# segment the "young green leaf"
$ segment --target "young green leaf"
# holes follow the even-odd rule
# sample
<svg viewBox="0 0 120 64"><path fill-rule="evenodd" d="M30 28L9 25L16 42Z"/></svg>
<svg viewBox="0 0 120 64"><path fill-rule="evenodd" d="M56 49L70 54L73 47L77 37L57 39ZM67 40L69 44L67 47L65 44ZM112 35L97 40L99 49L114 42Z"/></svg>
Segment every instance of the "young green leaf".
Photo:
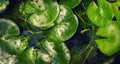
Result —
<svg viewBox="0 0 120 64"><path fill-rule="evenodd" d="M95 39L97 45L101 52L109 56L110 56L116 53L120 50L120 32L119 34L120 30L120 21L118 17L119 15L120 14L116 15L116 10L114 13L113 10L110 4L105 0L97 0L98 4L97 6L95 3L96 2L92 2L89 6L87 12L88 16L92 23L96 25L97 26L99 26L98 31L97 29L96 35L97 35L105 38L96 39L96 41ZM113 20L113 15L115 15L116 20Z"/></svg>
<svg viewBox="0 0 120 64"><path fill-rule="evenodd" d="M107 20L112 20L113 14L113 10L111 6L107 1L103 0L98 0L98 7L97 4L94 2L90 3L89 7L88 5L88 11L87 9L88 16L92 23L93 23L97 26L102 26L106 25L109 21ZM108 11L109 11L109 12L108 13Z"/></svg>

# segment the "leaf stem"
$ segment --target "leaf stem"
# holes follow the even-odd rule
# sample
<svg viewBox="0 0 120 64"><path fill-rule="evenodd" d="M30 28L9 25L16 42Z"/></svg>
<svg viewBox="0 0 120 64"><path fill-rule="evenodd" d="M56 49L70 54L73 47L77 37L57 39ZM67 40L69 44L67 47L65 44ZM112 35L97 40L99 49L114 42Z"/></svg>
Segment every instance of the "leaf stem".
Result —
<svg viewBox="0 0 120 64"><path fill-rule="evenodd" d="M82 17L76 12L74 12L81 21L86 24L86 23Z"/></svg>
<svg viewBox="0 0 120 64"><path fill-rule="evenodd" d="M93 50L93 46L92 46L85 58L82 63L83 64L84 64L89 55L92 51Z"/></svg>
<svg viewBox="0 0 120 64"><path fill-rule="evenodd" d="M92 36L90 41L88 45L81 54L83 54L90 46L90 49L85 57L85 58L82 63L83 64L84 64L89 55L92 51L94 47L93 46L94 38L95 28L96 27L92 26Z"/></svg>

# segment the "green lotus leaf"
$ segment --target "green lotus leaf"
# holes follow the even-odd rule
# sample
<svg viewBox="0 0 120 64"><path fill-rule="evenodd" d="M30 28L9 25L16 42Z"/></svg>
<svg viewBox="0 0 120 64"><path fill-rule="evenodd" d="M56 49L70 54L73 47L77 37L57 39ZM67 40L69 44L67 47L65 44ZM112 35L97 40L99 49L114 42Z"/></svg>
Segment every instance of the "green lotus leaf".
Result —
<svg viewBox="0 0 120 64"><path fill-rule="evenodd" d="M17 46L18 44L21 44L21 46L21 47L14 47L15 43L13 42L9 42L8 41L7 44L2 44L5 43L6 43L6 42L3 42L1 39L0 41L0 45L1 43L0 48L0 55L3 55L4 53L5 57L9 57L6 59L4 57L0 58L0 61L1 60L0 62L2 63L6 63L8 62L4 62L7 61L8 60L12 62L8 63L8 64L12 63L13 64L47 64L51 63L62 64L69 64L70 56L69 51L65 45L64 43L56 43L51 41L47 39L46 39L42 41L41 40L39 47L41 48L39 49L30 48L25 51L23 50L25 50L25 46L28 46L26 45L22 45L23 42L20 43L20 42L16 45ZM5 61L2 61L1 59L4 59ZM9 43L13 43L11 44L9 46ZM20 51L18 50L21 49ZM7 59L10 58L12 59ZM3 46L4 45L6 46ZM22 53L19 53L20 52ZM9 56L6 56L7 55Z"/></svg>
<svg viewBox="0 0 120 64"><path fill-rule="evenodd" d="M69 6L70 8L74 8L79 5L82 0L60 0L60 2L58 3Z"/></svg>
<svg viewBox="0 0 120 64"><path fill-rule="evenodd" d="M19 35L20 33L18 26L10 20L6 19L0 19L0 38L6 38Z"/></svg>
<svg viewBox="0 0 120 64"><path fill-rule="evenodd" d="M0 63L5 64L52 64L50 63L54 64L52 63L57 64L69 64L70 58L70 56L69 51L64 43L59 42L55 42L49 39L45 39L41 41L39 41L39 45L38 47L40 48L34 49L34 48L29 46L28 43L28 38L27 38L23 36L18 36L19 34L19 29L17 25L11 21L6 19L0 19L1 21L2 29L0 29L1 33L0 36L3 32L3 28L4 29L3 27L6 27L5 29L7 30L4 30L5 34L1 36L0 41ZM10 30L12 31L12 29L15 30L15 34L14 32L10 32L11 34L8 35L12 35L12 36L8 38L8 36L4 36L9 33L9 29ZM12 28L9 27L16 27L16 30Z"/></svg>
<svg viewBox="0 0 120 64"><path fill-rule="evenodd" d="M19 33L19 29L17 25L13 22L7 19L0 19L0 24L1 28L0 31L1 31L0 36L3 32L5 34L1 36L0 39L0 55L1 57L0 58L0 63L5 64L12 64L10 63L15 64L16 64L17 59L19 59L18 55L19 56L22 57L22 55L20 54L26 55L24 54L23 53L26 48L28 44L27 41L28 39L22 36L19 36L18 38ZM28 59L27 60L31 59L30 57L32 57L27 54L29 53L26 53L28 57L30 58L24 57ZM26 61L26 59L23 60L25 61L24 64L26 64L26 63L31 64L29 63L28 62L28 61ZM1 60L2 58L4 61ZM32 62L30 60L29 62Z"/></svg>
<svg viewBox="0 0 120 64"><path fill-rule="evenodd" d="M16 56L14 55L12 55L7 52L0 47L0 64L14 64L14 62L16 58ZM1 41L0 40L0 42L1 42Z"/></svg>
<svg viewBox="0 0 120 64"><path fill-rule="evenodd" d="M95 3L96 2L92 2L89 6L87 12L88 16L92 23L99 27L97 30L96 35L101 36L99 37L103 37L104 38L96 39L95 41L97 45L101 52L109 56L110 56L118 52L119 50L120 52L120 32L119 34L120 30L120 22L119 17L120 13L116 11L113 11L112 6L110 6L110 4L105 0L97 0L98 4L97 6ZM113 18L116 18L116 20L113 20Z"/></svg>
<svg viewBox="0 0 120 64"><path fill-rule="evenodd" d="M21 54L17 56L17 61L16 59L15 64L36 64L36 50L32 47L26 50ZM40 63L39 62L39 64L40 64Z"/></svg>
<svg viewBox="0 0 120 64"><path fill-rule="evenodd" d="M69 51L66 46L63 42L64 41L72 37L76 31L78 26L78 20L77 18L72 11L68 6L62 5L58 6L57 2L56 1L48 0L50 1L42 0L27 0L20 2L18 5L14 4L16 5L13 11L12 12L11 17L14 17L11 19L18 19L25 20L28 24L32 25L36 30L37 28L37 27L42 29L46 29L45 31L44 30L36 32L29 33L30 31L23 33L19 33L23 31L18 28L21 27L21 25L19 25L19 27L14 22L6 19L0 19L0 55L3 57L0 57L0 62L4 64L69 64L70 60L70 55ZM1 55L5 54L7 58L7 59L3 56ZM20 28L23 29L24 27ZM45 28L49 28L50 29L47 29ZM10 60L7 62L5 61ZM26 35L28 37L25 37ZM26 26L29 27L31 26ZM27 35L25 34L28 33ZM3 59L4 61L1 60ZM60 11L59 9L60 7ZM19 23L21 24L23 23ZM52 27L50 28L48 27ZM24 34L25 36L23 36ZM47 31L49 32L46 32Z"/></svg>
<svg viewBox="0 0 120 64"><path fill-rule="evenodd" d="M22 54L16 55L14 55L10 54L0 47L0 55L1 55L0 59L0 63L5 64L35 64L36 54L33 48L30 48L26 50L27 51L20 53Z"/></svg>
<svg viewBox="0 0 120 64"><path fill-rule="evenodd" d="M51 28L47 35L47 39L48 37L50 39L59 42L57 41L61 42L66 40L73 36L73 35L76 31L78 26L78 22L77 18L73 13L70 8L64 5L60 5L60 13L58 17L55 22L55 26L52 27L54 28Z"/></svg>
<svg viewBox="0 0 120 64"><path fill-rule="evenodd" d="M4 12L6 8L9 3L9 0L0 0L0 13Z"/></svg>
<svg viewBox="0 0 120 64"><path fill-rule="evenodd" d="M26 21L33 25L42 29L44 29L50 27L54 25L54 22L57 17L59 13L59 7L57 3L57 2L50 0L26 0L22 2L15 7L13 12L14 16L15 17L20 18L26 20L28 20ZM15 12L17 13L14 13Z"/></svg>
<svg viewBox="0 0 120 64"><path fill-rule="evenodd" d="M8 39L0 39L0 47L7 51L9 53L13 55L17 55L21 54L26 47L27 45L27 41L22 41L22 39L20 38L12 38Z"/></svg>
<svg viewBox="0 0 120 64"><path fill-rule="evenodd" d="M39 42L39 44L40 50L37 50L37 55L36 64L69 64L70 56L69 51L64 43L54 42L49 39L44 39L43 41Z"/></svg>

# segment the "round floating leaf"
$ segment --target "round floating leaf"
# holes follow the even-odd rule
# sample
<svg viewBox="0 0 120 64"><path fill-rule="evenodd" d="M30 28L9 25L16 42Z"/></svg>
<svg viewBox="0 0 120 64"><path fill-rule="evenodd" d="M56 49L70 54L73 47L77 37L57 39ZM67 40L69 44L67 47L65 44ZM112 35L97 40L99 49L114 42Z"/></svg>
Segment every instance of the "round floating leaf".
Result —
<svg viewBox="0 0 120 64"><path fill-rule="evenodd" d="M105 37L105 39L101 38L103 39L97 39L95 40L97 44L99 49L105 54L109 56L114 54L120 50L120 32L119 34L120 30L120 26L119 28L120 23L115 22L117 23L112 22L112 23L104 27L101 27L97 30L96 35L103 37Z"/></svg>
<svg viewBox="0 0 120 64"><path fill-rule="evenodd" d="M60 0L60 2L58 3L69 6L70 8L74 8L78 5L79 5L82 0Z"/></svg>
<svg viewBox="0 0 120 64"><path fill-rule="evenodd" d="M52 40L46 39L41 42L39 42L39 44L40 50L37 50L37 55L36 64L41 64L39 63L44 64L69 64L70 56L69 51L64 43L53 42L51 41Z"/></svg>
<svg viewBox="0 0 120 64"><path fill-rule="evenodd" d="M18 26L10 20L6 19L0 19L0 38L3 37L10 37L19 35L20 32Z"/></svg>
<svg viewBox="0 0 120 64"><path fill-rule="evenodd" d="M18 54L22 52L27 44L26 42L25 44L25 40L24 42L21 37L15 37L18 36L20 32L18 27L15 23L10 20L6 19L0 19L0 29L1 27L0 32L0 37L1 35L0 42L0 47L4 49L2 50L6 50L8 53L13 54Z"/></svg>
<svg viewBox="0 0 120 64"><path fill-rule="evenodd" d="M0 39L0 47L4 50L5 50L10 54L14 55L18 55L21 54L26 47L27 45L27 41L24 41L24 40L20 38L17 38L13 37L15 38L11 37L10 39Z"/></svg>
<svg viewBox="0 0 120 64"><path fill-rule="evenodd" d="M92 2L88 7L87 13L89 18L91 21L93 23L98 26L103 26L107 23L109 22L106 20L112 20L113 14L113 10L111 6L107 1L103 0L98 0L98 7L96 3L95 5L95 2ZM108 13L108 11L109 11L109 12Z"/></svg>
<svg viewBox="0 0 120 64"><path fill-rule="evenodd" d="M0 55L1 55L0 59L0 63L6 64L35 64L36 54L33 48L31 48L27 49L24 53L22 50L22 53L18 55L14 54L16 55L10 54L8 53L10 52L6 52L3 48L0 47ZM23 47L23 46L22 45L22 47ZM14 49L14 48L13 47L13 49ZM10 63L8 63L8 62L9 62Z"/></svg>
<svg viewBox="0 0 120 64"><path fill-rule="evenodd" d="M14 64L16 57L14 54L13 56L4 50L0 47L0 64ZM1 41L0 40L0 42L1 42Z"/></svg>
<svg viewBox="0 0 120 64"><path fill-rule="evenodd" d="M14 64L16 64L16 60L19 59L16 57L20 55L24 53L23 52L26 48L28 44L27 41L27 39L26 38L21 36L22 37L17 37L19 34L19 29L17 25L11 21L6 19L0 19L0 23L1 29L0 30L1 34L4 33L4 35L1 35L0 42L0 56L3 56L1 57L0 58L0 63L7 64L11 64L9 63ZM2 55L5 54L5 56ZM4 59L4 61L1 60ZM29 62L28 64L30 64ZM5 53L2 53L3 52Z"/></svg>
<svg viewBox="0 0 120 64"><path fill-rule="evenodd" d="M69 7L62 5L60 5L60 13L57 19L56 18L55 26L51 29L50 30L47 35L47 39L48 37L50 39L58 42L59 41L64 41L72 37L76 31L78 26L78 22L77 18L73 13Z"/></svg>
<svg viewBox="0 0 120 64"><path fill-rule="evenodd" d="M37 27L43 28L44 29L50 27L54 24L54 22L57 17L59 13L59 7L57 3L57 2L50 0L27 0L25 1L24 1L17 6L15 8L13 12L14 16L19 18L27 20L29 23ZM14 13L15 12L17 13Z"/></svg>
<svg viewBox="0 0 120 64"><path fill-rule="evenodd" d="M34 48L32 47L28 49L22 53L22 54L17 56L17 59L15 64L36 64L35 59L36 61L36 52Z"/></svg>

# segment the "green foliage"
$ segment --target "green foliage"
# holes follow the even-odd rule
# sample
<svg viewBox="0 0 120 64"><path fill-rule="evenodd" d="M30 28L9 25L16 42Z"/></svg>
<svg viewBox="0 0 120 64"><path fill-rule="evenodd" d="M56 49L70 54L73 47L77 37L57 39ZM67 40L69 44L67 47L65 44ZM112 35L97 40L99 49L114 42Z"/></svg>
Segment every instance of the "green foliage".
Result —
<svg viewBox="0 0 120 64"><path fill-rule="evenodd" d="M103 38L97 39L95 40L97 45L101 52L109 56L113 55L114 54L120 50L120 40L119 42L120 36L119 38L120 34L119 35L120 27L119 25L120 23L118 16L119 14L116 15L116 13L115 15L116 11L114 11L110 4L105 0L97 0L98 4L97 6L95 3L96 2L93 2L89 5L87 13L88 13L88 16L92 23L99 27L97 30L96 35L101 37L105 37ZM113 18L116 18L116 20L113 20Z"/></svg>
<svg viewBox="0 0 120 64"><path fill-rule="evenodd" d="M42 0L26 0L14 5L13 8L9 13L7 13L5 17L9 18L14 20L14 22L6 19L0 19L0 52L4 51L5 55L9 55L11 56L7 59L12 58L12 60L10 60L12 64L69 64L70 62L70 54L68 49L63 41L65 41L69 39L73 36L77 29L78 25L78 20L77 18L69 7L65 5L57 5L59 4L55 1L49 0L50 1ZM6 64L8 62L2 61L1 62ZM4 59L5 61L5 58L0 58L0 59ZM2 56L2 53L1 54Z"/></svg>
<svg viewBox="0 0 120 64"><path fill-rule="evenodd" d="M44 64L48 63L46 64L53 63L68 64L70 59L69 51L64 43L51 41L50 39L45 39L38 43L39 44L39 48L41 49L35 49L32 47L27 48L28 46L28 42L27 44L28 39L25 37L23 36L15 37L19 35L19 29L16 24L15 25L12 21L4 19L0 19L0 23L1 22L0 24L7 24L8 25L3 25L2 28L3 30L5 26L6 27L7 27L5 35L2 35L1 39L0 37L0 49L2 49L2 50L0 50L1 53L2 51L3 50L7 53L12 56L15 56L14 61L11 60L11 62L14 62L14 64L22 64L20 63L27 64ZM8 36L6 36L9 31L7 30L14 30L13 28L9 28L11 27L13 26L17 29L15 29L15 33L10 34L11 36L12 34L12 36L8 38ZM1 62L5 63L4 61ZM4 33L3 31L2 33Z"/></svg>
<svg viewBox="0 0 120 64"><path fill-rule="evenodd" d="M0 0L0 64L52 64L109 64L113 63L116 58L117 54L120 50L120 33L119 35L120 29L119 23L120 19L119 17L120 15L119 7L120 5L120 1L118 0ZM71 37L74 35L76 37ZM66 45L67 43L68 47ZM78 30L77 32L75 31Z"/></svg>

